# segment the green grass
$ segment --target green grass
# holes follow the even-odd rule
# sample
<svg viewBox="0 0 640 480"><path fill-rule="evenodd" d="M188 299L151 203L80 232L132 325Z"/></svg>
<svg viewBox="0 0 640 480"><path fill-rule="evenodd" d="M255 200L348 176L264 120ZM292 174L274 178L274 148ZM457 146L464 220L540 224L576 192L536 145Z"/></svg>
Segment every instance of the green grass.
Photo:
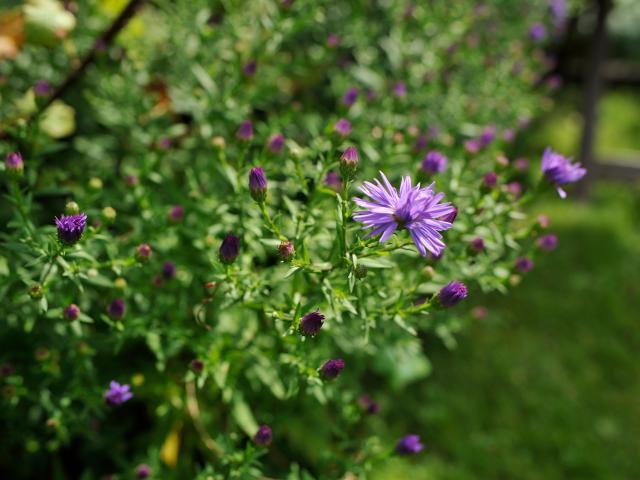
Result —
<svg viewBox="0 0 640 480"><path fill-rule="evenodd" d="M439 479L640 479L640 358L640 191L600 185L588 203L554 200L539 207L551 216L553 231L557 232L561 241L557 251L536 258L536 267L509 296L491 296L479 300L490 308L489 318L478 322L460 336L458 348L450 352L434 345L430 352L434 374L400 403L409 424L402 424L402 412L398 413L396 429L421 432L428 448L413 461L396 460L377 472L375 479L414 478Z"/></svg>

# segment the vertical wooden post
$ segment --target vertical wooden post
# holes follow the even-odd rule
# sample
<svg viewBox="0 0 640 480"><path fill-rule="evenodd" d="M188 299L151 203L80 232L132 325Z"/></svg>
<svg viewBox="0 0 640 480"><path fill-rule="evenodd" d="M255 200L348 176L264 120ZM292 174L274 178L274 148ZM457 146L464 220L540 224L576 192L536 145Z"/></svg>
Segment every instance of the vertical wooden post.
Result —
<svg viewBox="0 0 640 480"><path fill-rule="evenodd" d="M584 73L583 122L583 129L580 147L580 160L587 169L594 164L594 143L597 125L597 109L602 87L602 67L607 53L607 18L613 7L613 0L593 0L597 10L596 26L593 33L587 68ZM590 175L586 176L583 182L579 183L578 192L582 195L586 195Z"/></svg>

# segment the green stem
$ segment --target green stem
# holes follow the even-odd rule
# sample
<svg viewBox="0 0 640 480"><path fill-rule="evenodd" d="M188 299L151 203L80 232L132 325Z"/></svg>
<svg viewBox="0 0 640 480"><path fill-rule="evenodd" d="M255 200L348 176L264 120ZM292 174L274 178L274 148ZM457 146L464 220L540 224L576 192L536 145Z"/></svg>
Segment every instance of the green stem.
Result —
<svg viewBox="0 0 640 480"><path fill-rule="evenodd" d="M286 238L281 234L280 230L271 218L266 207L266 202L259 202L263 216L268 227L270 231L276 235L280 240L286 240Z"/></svg>

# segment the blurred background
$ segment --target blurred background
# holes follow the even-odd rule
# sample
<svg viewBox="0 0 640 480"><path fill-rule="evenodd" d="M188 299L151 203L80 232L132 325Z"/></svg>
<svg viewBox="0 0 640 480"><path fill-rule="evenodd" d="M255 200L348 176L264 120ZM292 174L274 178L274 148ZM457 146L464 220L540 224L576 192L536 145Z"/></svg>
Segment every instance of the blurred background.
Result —
<svg viewBox="0 0 640 480"><path fill-rule="evenodd" d="M549 216L552 230L559 235L559 248L541 259L522 285L504 297L498 294L474 300L487 309L486 316L459 334L452 349L428 338L424 342L433 367L429 378L415 386L421 392L402 399L396 417L398 433L411 428L430 433L425 440L429 453L411 463L397 460L378 473L377 478L492 479L640 479L640 361L640 329L640 113L640 3L636 0L588 0L569 24L565 35L554 47L558 64L548 80L558 84L553 106L514 147L519 151L529 151L532 159L548 145L582 160L590 168L578 202L551 201L534 206L536 211Z"/></svg>

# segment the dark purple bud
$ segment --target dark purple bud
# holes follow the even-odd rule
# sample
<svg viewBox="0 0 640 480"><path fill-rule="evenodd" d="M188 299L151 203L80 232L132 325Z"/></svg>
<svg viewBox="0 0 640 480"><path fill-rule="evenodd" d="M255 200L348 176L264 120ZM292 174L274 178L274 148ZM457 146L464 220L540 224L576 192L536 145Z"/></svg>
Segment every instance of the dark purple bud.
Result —
<svg viewBox="0 0 640 480"><path fill-rule="evenodd" d="M317 334L320 330L326 317L317 310L316 311L310 312L303 316L300 323L300 332L304 335L309 336L313 336Z"/></svg>
<svg viewBox="0 0 640 480"><path fill-rule="evenodd" d="M327 173L325 180L325 184L334 190L338 192L342 190L342 181L340 176L335 172L331 171Z"/></svg>
<svg viewBox="0 0 640 480"><path fill-rule="evenodd" d="M446 169L447 164L448 160L446 156L441 153L437 151L430 151L423 160L421 165L422 169L426 174L431 175L442 172Z"/></svg>
<svg viewBox="0 0 640 480"><path fill-rule="evenodd" d="M363 394L358 399L358 404L363 411L370 415L375 414L379 412L379 404L372 399L369 395Z"/></svg>
<svg viewBox="0 0 640 480"><path fill-rule="evenodd" d="M84 212L79 214L67 216L63 215L59 218L55 217L55 223L57 227L58 238L60 242L68 246L76 243L81 239L86 225L87 216Z"/></svg>
<svg viewBox="0 0 640 480"><path fill-rule="evenodd" d="M278 133L273 135L269 138L268 144L268 148L271 153L276 154L280 154L283 149L285 140L283 135Z"/></svg>
<svg viewBox="0 0 640 480"><path fill-rule="evenodd" d="M515 269L520 273L527 273L533 268L534 264L532 260L528 258L524 257L518 257L515 262Z"/></svg>
<svg viewBox="0 0 640 480"><path fill-rule="evenodd" d="M109 305L107 311L110 318L114 320L118 320L122 319L125 314L126 310L125 303L123 299L114 299Z"/></svg>
<svg viewBox="0 0 640 480"><path fill-rule="evenodd" d="M195 359L190 362L190 367L192 371L198 374L202 372L204 368L204 364L203 360Z"/></svg>
<svg viewBox="0 0 640 480"><path fill-rule="evenodd" d="M484 251L485 247L484 241L481 237L477 237L473 239L472 239L469 245L470 249L475 252L479 253Z"/></svg>
<svg viewBox="0 0 640 480"><path fill-rule="evenodd" d="M182 205L177 205L173 207L172 207L169 212L169 218L172 222L177 223L182 221L185 213L184 208Z"/></svg>
<svg viewBox="0 0 640 480"><path fill-rule="evenodd" d="M426 149L428 145L428 140L427 136L423 135L420 135L416 140L415 144L414 145L414 150L418 152Z"/></svg>
<svg viewBox="0 0 640 480"><path fill-rule="evenodd" d="M74 304L71 304L64 308L63 312L64 318L70 321L72 321L77 320L80 314L80 310L78 306Z"/></svg>
<svg viewBox="0 0 640 480"><path fill-rule="evenodd" d="M175 277L176 273L176 267L174 263L170 261L165 261L162 268L162 275L164 279L169 280L173 279Z"/></svg>
<svg viewBox="0 0 640 480"><path fill-rule="evenodd" d="M248 120L244 120L241 124L239 128L236 133L237 138L243 141L250 141L253 137L253 129L252 122Z"/></svg>
<svg viewBox="0 0 640 480"><path fill-rule="evenodd" d="M148 261L150 258L152 254L152 249L149 244L143 243L138 246L136 250L136 258L138 261L143 263Z"/></svg>
<svg viewBox="0 0 640 480"><path fill-rule="evenodd" d="M278 253L280 257L283 261L290 261L294 257L295 253L295 249L293 243L287 240L288 241L283 241L279 244L278 249Z"/></svg>
<svg viewBox="0 0 640 480"><path fill-rule="evenodd" d="M130 386L126 384L122 385L115 381L111 381L110 386L108 390L105 394L106 403L112 406L116 406L120 405L124 403L133 397L133 395L130 391Z"/></svg>
<svg viewBox="0 0 640 480"><path fill-rule="evenodd" d="M498 175L494 172L489 172L484 176L483 181L483 185L484 187L489 189L494 188L497 184Z"/></svg>
<svg viewBox="0 0 640 480"><path fill-rule="evenodd" d="M396 445L396 453L403 456L412 455L418 453L424 448L420 441L420 437L417 435L407 435L398 441Z"/></svg>
<svg viewBox="0 0 640 480"><path fill-rule="evenodd" d="M357 99L359 93L357 88L353 87L352 87L347 90L342 99L342 103L346 106L350 106L354 104Z"/></svg>
<svg viewBox="0 0 640 480"><path fill-rule="evenodd" d="M257 68L257 63L255 60L251 60L243 66L243 74L248 77L255 75Z"/></svg>
<svg viewBox="0 0 640 480"><path fill-rule="evenodd" d="M495 138L496 134L496 128L493 126L488 126L484 128L479 140L481 147L485 147L492 143Z"/></svg>
<svg viewBox="0 0 640 480"><path fill-rule="evenodd" d="M352 131L352 126L350 122L346 119L342 118L338 120L334 126L334 130L339 136L344 137L348 136Z"/></svg>
<svg viewBox="0 0 640 480"><path fill-rule="evenodd" d="M148 478L151 474L151 470L150 466L145 464L140 464L136 469L136 474L137 478L142 479Z"/></svg>
<svg viewBox="0 0 640 480"><path fill-rule="evenodd" d="M240 238L232 234L227 234L223 240L219 250L219 257L222 263L229 264L233 263L239 255L240 242Z"/></svg>
<svg viewBox="0 0 640 480"><path fill-rule="evenodd" d="M458 281L453 281L446 285L439 291L438 296L438 301L444 308L448 308L452 307L460 302L466 298L468 293L466 286L462 282Z"/></svg>
<svg viewBox="0 0 640 480"><path fill-rule="evenodd" d="M249 190L252 197L256 202L260 203L265 201L267 192L267 179L264 170L260 167L255 167L250 170L249 177Z"/></svg>
<svg viewBox="0 0 640 480"><path fill-rule="evenodd" d="M330 380L334 379L338 376L345 366L345 363L343 359L330 359L325 362L320 369L320 375L325 379Z"/></svg>
<svg viewBox="0 0 640 480"><path fill-rule="evenodd" d="M19 152L12 152L7 155L5 159L5 163L6 171L11 175L16 178L21 176L23 172L24 168L24 164L22 156Z"/></svg>
<svg viewBox="0 0 640 480"><path fill-rule="evenodd" d="M38 80L35 85L34 88L34 92L36 97L45 97L51 94L51 87L49 82L45 80Z"/></svg>
<svg viewBox="0 0 640 480"><path fill-rule="evenodd" d="M540 237L537 242L538 246L543 250L547 251L551 251L556 248L558 243L558 239L556 235L552 233L550 233Z"/></svg>
<svg viewBox="0 0 640 480"><path fill-rule="evenodd" d="M255 443L260 446L267 446L271 444L273 436L271 428L267 425L262 424L259 428L254 437Z"/></svg>

